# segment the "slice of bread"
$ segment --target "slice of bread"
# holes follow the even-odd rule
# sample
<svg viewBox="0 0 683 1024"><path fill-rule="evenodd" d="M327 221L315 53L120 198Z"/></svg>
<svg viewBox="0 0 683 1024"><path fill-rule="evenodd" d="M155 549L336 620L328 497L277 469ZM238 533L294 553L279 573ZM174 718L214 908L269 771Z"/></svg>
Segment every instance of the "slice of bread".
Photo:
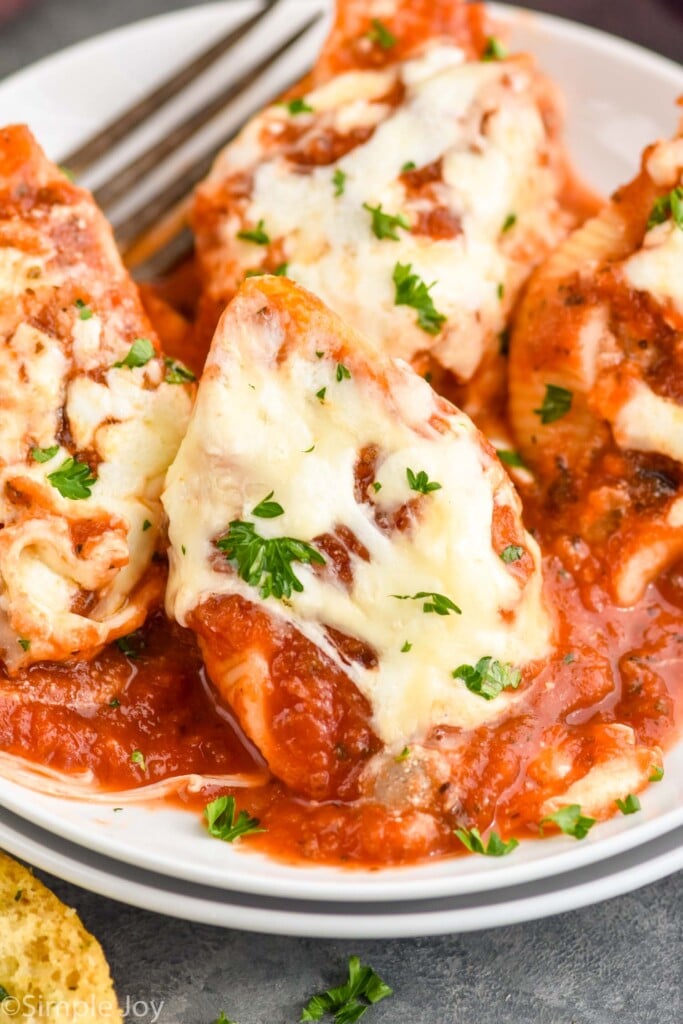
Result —
<svg viewBox="0 0 683 1024"><path fill-rule="evenodd" d="M33 1020L65 1022L77 1021L81 1024L121 1024L123 1019L113 987L108 965L100 945L86 930L74 910L67 907L23 866L0 852L0 1023Z"/></svg>

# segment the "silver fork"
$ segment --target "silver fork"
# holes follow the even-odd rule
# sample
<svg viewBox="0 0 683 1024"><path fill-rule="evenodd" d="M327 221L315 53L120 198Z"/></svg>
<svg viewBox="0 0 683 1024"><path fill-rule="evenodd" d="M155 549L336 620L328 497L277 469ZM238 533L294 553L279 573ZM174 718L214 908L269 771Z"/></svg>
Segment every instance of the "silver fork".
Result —
<svg viewBox="0 0 683 1024"><path fill-rule="evenodd" d="M218 151L238 133L243 122L176 174L170 183L160 188L114 225L115 237L125 262L139 276L147 277L162 273L191 250L192 240L186 225L186 216L192 189L208 172ZM237 78L229 82L207 101L179 122L165 135L131 160L94 189L93 195L106 215L125 197L130 198L134 191L173 154L230 104L240 97L270 68L311 30L323 15L318 12L276 46L269 48ZM98 163L142 126L151 124L157 113L246 37L283 0L265 0L263 6L253 15L232 29L62 159L61 163L76 177L96 170Z"/></svg>

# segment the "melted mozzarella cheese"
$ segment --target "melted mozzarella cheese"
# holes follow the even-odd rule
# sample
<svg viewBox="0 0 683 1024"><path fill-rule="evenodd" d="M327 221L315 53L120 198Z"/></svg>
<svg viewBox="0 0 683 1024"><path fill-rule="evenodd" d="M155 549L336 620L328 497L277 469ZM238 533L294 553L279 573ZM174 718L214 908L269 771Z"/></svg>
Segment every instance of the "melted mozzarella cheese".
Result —
<svg viewBox="0 0 683 1024"><path fill-rule="evenodd" d="M647 233L642 247L622 265L623 275L630 286L638 290L649 293L653 298L665 307L670 304L680 317L683 317L683 230L671 218L665 223L657 226Z"/></svg>
<svg viewBox="0 0 683 1024"><path fill-rule="evenodd" d="M339 76L306 97L314 113L289 115L283 106L268 109L221 155L208 184L243 170L254 175L250 201L225 218L220 231L221 246L235 258L242 273L261 262L257 246L235 238L243 223L263 223L271 239L281 244L288 275L318 295L355 328L380 342L391 354L409 359L428 349L463 380L471 378L486 351L496 346L517 292L533 263L560 239L568 224L557 203L558 174L549 155L550 143L537 100L538 77L525 60L465 62L459 48L435 43L417 58L384 72L355 71ZM371 137L331 165L300 168L262 141L266 130L271 139L286 128L310 124L312 132L341 131L377 124ZM436 339L420 329L413 309L396 305L392 274L397 263L408 264L428 286L436 309L448 319ZM371 218L365 204L405 218L412 225L438 207L461 226L454 236L442 239L398 229L399 240L378 239L371 229ZM419 168L442 160L442 180L432 185L430 197L409 195L400 169L408 162ZM380 102L399 83L405 92L397 107ZM332 176L340 170L345 176L343 194L336 194ZM224 267L218 270L217 288L225 287ZM502 230L511 215L516 219L510 231Z"/></svg>
<svg viewBox="0 0 683 1024"><path fill-rule="evenodd" d="M369 560L352 556L353 580L349 587L310 567L294 564L304 589L284 602L271 597L263 603L273 618L292 623L346 671L373 707L373 726L386 744L397 745L426 733L431 725L442 723L471 728L508 711L520 695L509 690L488 703L451 676L454 669L487 655L521 666L547 653L551 626L542 604L539 552L521 526L519 500L505 472L469 419L437 398L427 384L402 363L387 361L357 336L344 362L352 377L339 379L334 335L345 328L326 313L306 326L269 307L269 278L245 286L229 308L214 339L188 431L169 473L163 500L170 521L171 563L166 610L184 625L190 612L212 595L238 595L259 603L259 591L217 564L215 542L235 519L253 522L262 537L292 537L309 542L344 525L369 552ZM492 545L494 507L510 509L534 567L529 578L521 584ZM416 497L407 481L407 469L424 472L442 487L423 497L416 522L406 531L379 529L376 512L391 512ZM326 626L363 641L378 654L377 669L343 661L328 637ZM377 444L380 452L372 501L356 501L354 471L361 449ZM398 599L420 591L442 593L462 608L462 615L424 613L424 600ZM285 514L271 520L253 517L252 509L272 490ZM298 290L283 281L280 286L296 298Z"/></svg>
<svg viewBox="0 0 683 1024"><path fill-rule="evenodd" d="M0 578L0 657L11 673L38 660L92 656L107 641L140 626L152 601L158 598L161 581L153 582L149 570L164 524L159 498L165 472L177 449L189 416L191 399L185 387L165 383L163 359L157 354L141 368L114 367L126 357L136 332L149 332L137 295L118 258L109 230L88 194L73 187L62 205L56 201L38 215L13 204L16 182L0 176L1 216L4 245L0 246ZM45 158L24 128L3 130L0 146L29 148L33 155L17 174L28 196L32 188L64 178ZM65 497L49 478L73 456L96 477L88 496ZM35 449L55 449L41 461L33 457ZM24 241L26 253L7 243L15 236ZM89 303L76 299L83 288Z"/></svg>

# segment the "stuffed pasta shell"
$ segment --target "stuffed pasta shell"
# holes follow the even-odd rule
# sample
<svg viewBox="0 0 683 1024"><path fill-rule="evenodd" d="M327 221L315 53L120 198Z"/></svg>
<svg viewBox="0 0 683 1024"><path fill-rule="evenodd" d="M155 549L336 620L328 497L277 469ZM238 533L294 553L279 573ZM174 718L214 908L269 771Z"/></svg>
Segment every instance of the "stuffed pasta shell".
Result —
<svg viewBox="0 0 683 1024"><path fill-rule="evenodd" d="M315 297L285 279L265 277L246 282L220 319L187 433L169 473L164 495L171 545L167 613L196 632L210 677L276 775L293 789L318 799L349 790L374 753L399 754L406 743L420 743L437 723L468 731L508 713L519 697L524 668L549 651L552 623L543 602L539 551L522 525L520 499L491 447L469 420L403 363L391 360L347 326ZM499 675L496 699L483 699L461 667L482 659Z"/></svg>
<svg viewBox="0 0 683 1024"><path fill-rule="evenodd" d="M165 364L134 287L120 261L108 226L89 195L46 159L26 127L11 127L0 131L0 550L0 656L10 674L37 661L92 657L105 643L141 626L150 605L163 594L164 576L154 559L162 533L162 513L159 497L164 475L175 453L188 418L191 400L183 367Z"/></svg>
<svg viewBox="0 0 683 1024"><path fill-rule="evenodd" d="M192 216L202 287L198 330L210 337L219 315L246 275L285 274L312 291L356 329L369 336L388 353L405 359L420 371L447 369L460 383L469 382L484 361L499 351L501 336L518 293L531 268L549 252L576 221L562 203L567 168L560 136L561 113L555 92L529 55L508 55L488 33L481 7L456 0L371 2L340 0L335 27L315 69L299 88L255 117L222 153L196 195Z"/></svg>
<svg viewBox="0 0 683 1024"><path fill-rule="evenodd" d="M548 511L571 525L577 541L567 557L594 576L601 564L618 604L634 605L650 582L683 554L683 137L655 144L645 152L640 173L633 182L619 190L603 212L572 235L534 275L517 316L510 351L510 406L512 420L524 458L538 473Z"/></svg>

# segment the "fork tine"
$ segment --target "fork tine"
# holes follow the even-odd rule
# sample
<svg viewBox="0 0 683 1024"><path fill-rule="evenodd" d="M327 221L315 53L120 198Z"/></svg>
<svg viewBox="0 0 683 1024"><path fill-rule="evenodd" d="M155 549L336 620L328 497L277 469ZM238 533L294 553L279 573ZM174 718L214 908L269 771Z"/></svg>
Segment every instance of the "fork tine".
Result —
<svg viewBox="0 0 683 1024"><path fill-rule="evenodd" d="M127 266L134 269L168 246L185 225L187 212L192 190L209 172L218 152L237 136L244 126L264 106L260 104L252 109L243 121L227 134L207 153L199 157L179 174L162 190L146 202L142 208L134 210L123 220L116 225L114 231L118 247ZM282 92L288 91L310 69L306 69L286 85Z"/></svg>
<svg viewBox="0 0 683 1024"><path fill-rule="evenodd" d="M123 168L116 171L109 180L94 191L94 197L99 206L106 211L119 199L124 196L148 174L172 153L180 149L185 142L233 100L245 91L275 62L299 41L322 16L318 13L306 21L303 26L290 36L242 75L238 80L227 85L220 93L174 128L146 151L134 159Z"/></svg>
<svg viewBox="0 0 683 1024"><path fill-rule="evenodd" d="M83 172L161 107L178 94L212 64L240 41L281 0L265 0L263 6L253 15L237 27L232 29L195 58L181 68L152 91L63 158L61 163L77 176Z"/></svg>

